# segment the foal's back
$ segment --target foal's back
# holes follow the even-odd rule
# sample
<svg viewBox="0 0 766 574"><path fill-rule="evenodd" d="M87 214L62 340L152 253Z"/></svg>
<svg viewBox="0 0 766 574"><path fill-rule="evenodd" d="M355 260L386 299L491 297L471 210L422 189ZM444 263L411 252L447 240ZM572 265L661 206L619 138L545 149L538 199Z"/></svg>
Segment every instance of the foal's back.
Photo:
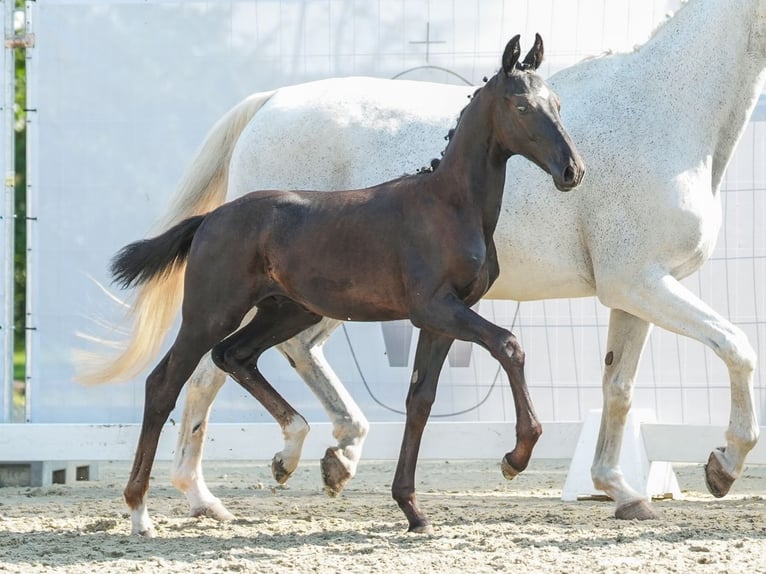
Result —
<svg viewBox="0 0 766 574"><path fill-rule="evenodd" d="M442 188L435 173L424 173L399 178L370 188L330 192L273 190L252 192L211 212L197 233L189 258L189 269L205 269L206 277L213 277L219 290L250 288L252 302L271 296L285 296L299 301L316 314L340 319L365 320L385 320L407 318L412 280L404 270L414 266L432 272L435 268L445 275L455 272L446 259L473 247L481 257L484 250L475 247L476 239L481 239L480 230L459 225L461 213L440 201ZM241 271L229 286L221 284L233 269ZM232 249L232 238L236 238L236 247ZM195 280L205 281L202 275Z"/></svg>

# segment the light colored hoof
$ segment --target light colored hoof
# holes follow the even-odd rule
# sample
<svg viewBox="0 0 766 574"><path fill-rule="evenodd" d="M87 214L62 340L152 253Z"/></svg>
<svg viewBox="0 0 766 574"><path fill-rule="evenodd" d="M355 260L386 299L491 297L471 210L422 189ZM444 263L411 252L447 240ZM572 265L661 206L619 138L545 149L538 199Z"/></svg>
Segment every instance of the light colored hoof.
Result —
<svg viewBox="0 0 766 574"><path fill-rule="evenodd" d="M278 484L284 484L290 478L294 471L287 471L284 466L283 461L279 456L275 456L272 461L271 468L273 477L276 480Z"/></svg>
<svg viewBox="0 0 766 574"><path fill-rule="evenodd" d="M328 448L321 462L321 473L325 491L329 496L334 497L339 495L353 476L350 464L347 459L338 448Z"/></svg>
<svg viewBox="0 0 766 574"><path fill-rule="evenodd" d="M221 502L218 502L206 507L199 507L191 510L191 517L197 518L198 517L207 517L222 522L231 521L236 517L230 512L229 512Z"/></svg>
<svg viewBox="0 0 766 574"><path fill-rule="evenodd" d="M143 530L136 530L131 533L145 539L157 538L157 531L153 526Z"/></svg>
<svg viewBox="0 0 766 574"><path fill-rule="evenodd" d="M704 468L706 485L709 491L714 497L719 498L725 496L729 491L735 479L724 467L722 460L724 449L719 448L711 452L708 462Z"/></svg>
<svg viewBox="0 0 766 574"><path fill-rule="evenodd" d="M408 532L420 535L429 535L434 534L434 530L433 526L429 524L424 525L416 526L409 529Z"/></svg>
<svg viewBox="0 0 766 574"><path fill-rule="evenodd" d="M618 507L615 512L615 518L623 520L640 520L638 521L650 520L659 518L658 513L654 511L650 504L647 500L640 499L630 502Z"/></svg>
<svg viewBox="0 0 766 574"><path fill-rule="evenodd" d="M507 480L511 480L515 478L520 472L517 470L508 462L506 457L504 457L501 462L501 470L503 475Z"/></svg>

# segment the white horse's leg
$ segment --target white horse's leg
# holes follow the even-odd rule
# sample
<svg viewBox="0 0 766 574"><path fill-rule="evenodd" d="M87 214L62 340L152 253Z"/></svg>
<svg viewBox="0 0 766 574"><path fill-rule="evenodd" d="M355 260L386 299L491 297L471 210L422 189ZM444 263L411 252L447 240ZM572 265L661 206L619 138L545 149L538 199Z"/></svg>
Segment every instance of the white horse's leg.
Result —
<svg viewBox="0 0 766 574"><path fill-rule="evenodd" d="M633 387L640 358L651 328L650 323L617 309L613 309L610 314L607 350L603 380L603 406L600 430L596 447L591 473L594 486L603 491L615 501L617 517L629 519L648 519L656 516L645 497L629 486L619 466L620 453L627 415L631 405Z"/></svg>
<svg viewBox="0 0 766 574"><path fill-rule="evenodd" d="M361 455L363 444L369 429L369 423L356 403L327 363L322 350L323 345L329 336L342 322L325 318L321 322L278 346L281 351L300 375L322 404L330 419L333 426L333 435L338 442L337 446L328 448L321 462L321 469L326 492L333 496L339 494L348 482L355 474ZM274 457L282 456L287 463L287 453L296 451L286 440L285 450ZM299 462L295 458L293 470ZM296 452L300 455L300 448Z"/></svg>
<svg viewBox="0 0 766 574"><path fill-rule="evenodd" d="M743 331L722 317L670 275L665 275L652 284L645 279L631 282L632 288L624 291L620 302L616 305L625 310L670 331L696 339L711 348L725 363L729 372L731 392L730 420L726 435L726 446L716 449L712 452L705 470L708 488L712 494L718 497L726 494L734 481L741 475L747 453L754 447L758 439L759 430L753 396L753 376L757 361L757 356ZM649 286L639 290L638 285ZM613 302L604 300L611 307Z"/></svg>
<svg viewBox="0 0 766 574"><path fill-rule="evenodd" d="M216 367L207 352L188 382L185 401L176 450L171 471L171 480L174 486L184 493L190 506L191 516L206 516L223 521L234 519L233 514L228 511L219 499L212 494L207 487L203 477L202 462L205 435L211 408L214 399L226 379L225 373Z"/></svg>

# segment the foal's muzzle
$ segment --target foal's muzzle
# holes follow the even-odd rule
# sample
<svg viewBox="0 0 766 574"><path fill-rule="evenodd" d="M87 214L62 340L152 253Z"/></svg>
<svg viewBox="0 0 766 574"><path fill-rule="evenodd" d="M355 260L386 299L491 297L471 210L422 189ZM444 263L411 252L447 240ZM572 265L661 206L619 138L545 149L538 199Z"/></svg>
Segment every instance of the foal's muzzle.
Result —
<svg viewBox="0 0 766 574"><path fill-rule="evenodd" d="M581 182L585 174L585 166L579 158L571 158L558 175L554 176L554 184L559 191L566 192L578 186Z"/></svg>

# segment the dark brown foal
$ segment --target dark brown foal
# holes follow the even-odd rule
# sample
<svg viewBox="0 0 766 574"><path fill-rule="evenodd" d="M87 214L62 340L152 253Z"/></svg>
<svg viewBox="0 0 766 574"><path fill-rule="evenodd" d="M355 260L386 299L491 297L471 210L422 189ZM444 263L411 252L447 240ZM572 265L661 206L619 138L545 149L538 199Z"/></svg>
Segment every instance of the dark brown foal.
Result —
<svg viewBox="0 0 766 574"><path fill-rule="evenodd" d="M524 354L515 336L469 309L484 295L499 273L493 238L504 186L507 160L515 153L526 157L550 173L558 189L568 191L580 183L585 169L559 118L559 99L535 72L544 57L541 37L521 63L518 35L505 46L501 70L479 89L464 110L441 162L430 172L407 176L366 189L332 192L258 191L222 206L210 213L188 219L158 237L126 246L113 262L114 279L128 286L159 278L173 266L186 264L182 325L171 349L147 380L144 416L134 467L124 495L132 511L134 533L154 534L145 503L149 476L160 432L183 386L204 354L211 350L215 363L255 396L284 427L297 414L258 371L257 360L265 350L293 336L327 316L343 320L378 321L408 318L421 330L407 404L406 427L391 494L407 516L410 531L429 531L428 520L416 503L414 480L419 444L434 400L440 370L454 338L481 344L499 361L509 378L516 407L516 447L504 457L504 471L508 477L525 469L541 429L530 400L524 376ZM244 316L254 305L259 309L253 320L236 332Z"/></svg>

